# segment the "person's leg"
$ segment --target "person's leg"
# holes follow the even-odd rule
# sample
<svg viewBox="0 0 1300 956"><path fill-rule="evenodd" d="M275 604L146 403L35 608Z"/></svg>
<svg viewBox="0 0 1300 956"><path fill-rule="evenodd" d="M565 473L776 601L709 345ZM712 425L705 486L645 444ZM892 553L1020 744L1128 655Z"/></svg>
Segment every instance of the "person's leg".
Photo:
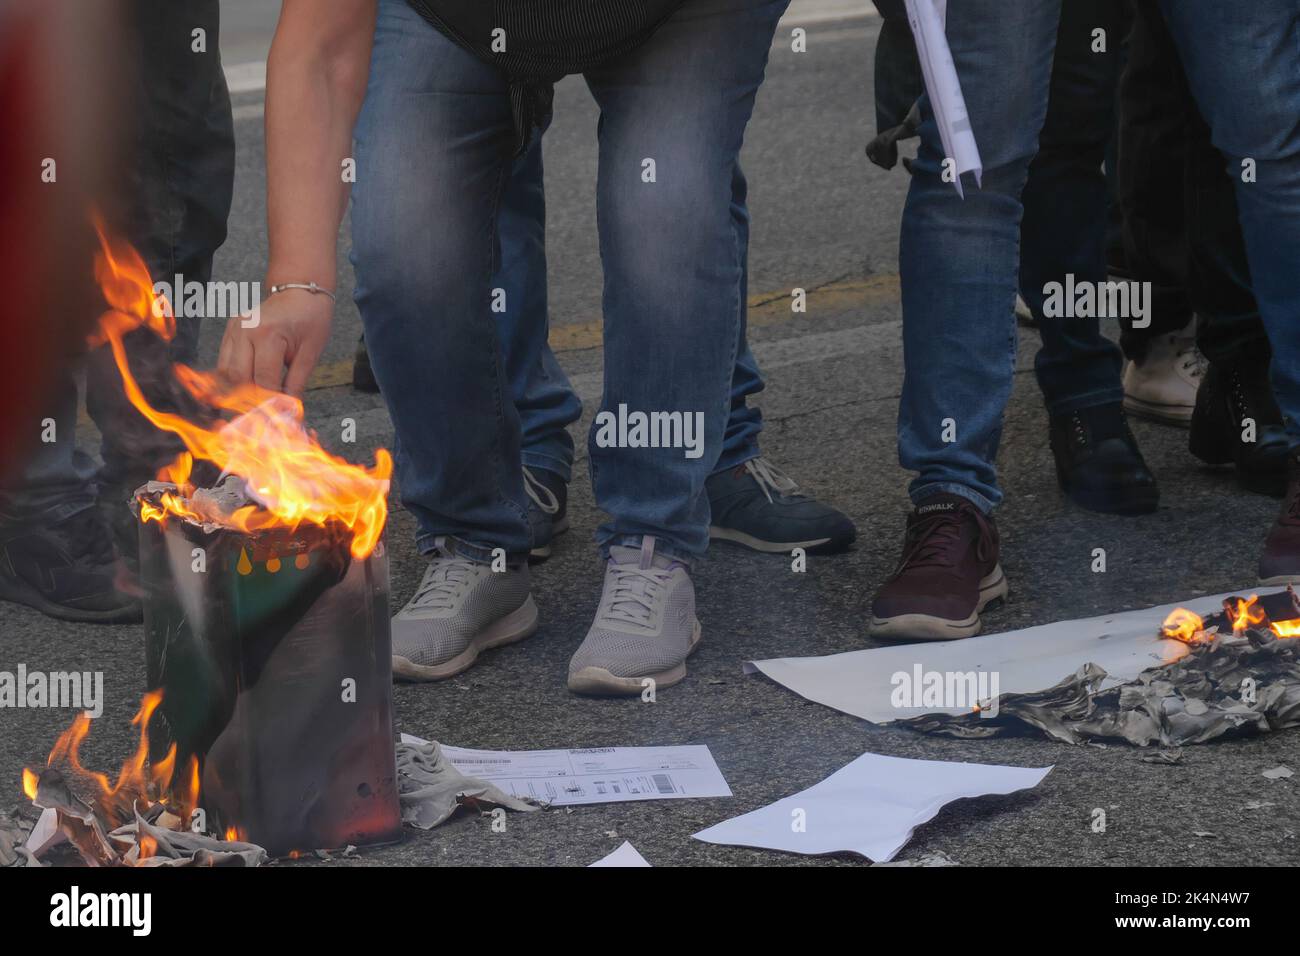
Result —
<svg viewBox="0 0 1300 956"><path fill-rule="evenodd" d="M549 321L545 232L546 210L543 173L542 131L538 130L525 153L515 160L502 198L499 219L501 262L492 283L503 292L502 308L496 315L512 397L520 418L522 439L522 461L525 466L558 474L566 482L570 480L575 447L566 427L580 418L582 405L548 344Z"/></svg>
<svg viewBox="0 0 1300 956"><path fill-rule="evenodd" d="M729 419L743 312L745 224L733 214L733 177L743 136L763 74L768 48L785 0L701 0L680 10L646 43L631 54L587 75L601 112L598 213L605 281L605 386L601 410L615 416L619 409L702 414L703 438L688 458L681 448L607 448L593 425L589 442L595 493L611 519L597 532L600 544L633 543L643 534L656 534L661 549L686 558L701 555L707 546L708 507L702 485L718 464Z"/></svg>
<svg viewBox="0 0 1300 956"><path fill-rule="evenodd" d="M1247 490L1280 497L1286 490L1289 443L1283 419L1268 379L1272 353L1253 292L1232 179L1225 172L1225 159L1212 143L1210 132L1184 87L1191 115L1188 128L1186 194L1189 257L1188 294L1197 316L1196 344L1208 364L1196 395L1188 446L1194 456L1210 464L1234 464L1236 478ZM1242 422L1254 421L1253 435L1245 432Z"/></svg>
<svg viewBox="0 0 1300 956"><path fill-rule="evenodd" d="M1106 282L1107 185L1103 165L1113 130L1115 93L1119 73L1122 0L1078 0L1063 5L1052 71L1049 106L1022 195L1023 213L1020 250L1020 291L1041 332L1042 345L1035 358L1036 376L1049 413L1056 416L1121 400L1119 348L1101 333L1099 318L1043 314L1049 284L1064 286L1071 274L1077 284ZM1094 30L1103 29L1108 40L1104 52L1094 49Z"/></svg>
<svg viewBox="0 0 1300 956"><path fill-rule="evenodd" d="M1300 110L1300 0L1256 0L1248 5L1224 0L1165 0L1161 5L1185 67L1188 82L1235 185L1239 219L1245 240L1251 283L1273 351L1271 374L1274 393L1283 413L1292 455L1292 476L1283 509L1266 542L1259 576L1267 582L1300 581L1300 335L1294 322L1300 311L1300 271L1295 266L1295 250L1300 247Z"/></svg>
<svg viewBox="0 0 1300 956"><path fill-rule="evenodd" d="M524 154L515 159L502 199L498 223L501 252L500 266L492 280L494 295L500 290L494 309L511 396L520 420L522 459L533 541L530 557L536 561L550 556L552 538L568 529L567 487L571 474L575 446L567 428L581 416L582 404L550 347L545 232L545 199L542 144L543 129L538 129Z"/></svg>
<svg viewBox="0 0 1300 956"><path fill-rule="evenodd" d="M149 63L140 88L144 106L130 188L132 198L123 229L156 281L208 283L212 278L213 255L225 240L233 190L235 150L231 105L217 44L220 15L218 0L163 6L138 0L129 6L142 55ZM184 449L177 436L155 428L128 402L108 348L91 355L87 373L87 409L101 430L103 465L98 476L100 503L119 548L133 557L137 546L136 523L127 506L134 490ZM156 409L195 413L195 405L173 381L172 362L194 363L197 351L200 318L179 309L175 337L170 344L145 331L126 338L133 374ZM192 30L202 27L208 36L208 52L194 53Z"/></svg>
<svg viewBox="0 0 1300 956"><path fill-rule="evenodd" d="M815 554L845 550L856 537L856 527L843 513L803 493L797 482L761 456L758 439L764 424L761 409L747 400L764 389L763 377L747 340L749 213L747 207L747 182L738 163L732 177L731 213L741 255L740 328L735 365L732 376L730 408L721 455L705 486L710 508L709 540L723 541L763 552L787 554L797 546Z"/></svg>
<svg viewBox="0 0 1300 956"><path fill-rule="evenodd" d="M882 586L873 606L871 634L883 637L966 636L979 631L979 609L1006 591L998 564L996 532L986 515L1001 501L995 463L1004 410L1013 384L1016 330L1013 310L1017 287L1022 191L1046 113L1061 0L965 0L948 6L946 33L983 163L982 186L967 176L964 200L943 176L944 151L928 96L922 99L921 143L904 212L900 244L905 370L898 425L900 463L917 474L909 489L916 506L899 570Z"/></svg>
<svg viewBox="0 0 1300 956"><path fill-rule="evenodd" d="M680 9L641 47L586 74L601 112L599 134L598 224L604 273L605 388L589 442L593 486L598 504L610 515L596 537L609 556L604 593L593 627L571 661L569 686L578 691L640 694L645 678L665 686L685 676L685 656L696 646L700 633L686 561L703 554L708 544L709 504L704 485L720 458L730 410L743 307L744 251L732 204L738 158L777 22L788 0L699 0ZM670 414L683 425L672 447L610 447L608 422L621 414Z"/></svg>
<svg viewBox="0 0 1300 956"><path fill-rule="evenodd" d="M1046 309L1051 289L1059 306L1061 290L1091 286L1100 304L1107 279L1108 184L1102 168L1114 133L1116 98L1126 20L1124 0L1075 0L1062 6L1046 117L1022 197L1024 214L1021 226L1020 291L1041 333L1042 345L1035 358L1036 377L1050 416L1050 440L1059 484L1072 500L1089 510L1132 515L1154 511L1158 501L1156 481L1144 462L1122 411L1121 350L1101 332L1101 316Z"/></svg>
<svg viewBox="0 0 1300 956"><path fill-rule="evenodd" d="M536 628L536 609L529 595L525 557L532 543L521 467L519 419L512 402L491 305L499 204L512 161L514 135L509 96L503 75L440 34L402 0L381 0L366 97L356 132L357 183L353 190L352 228L357 300L372 363L396 430L397 476L403 501L418 523L417 545L431 560L420 587L393 622L394 673L414 679L438 679L467 668L482 649L524 637ZM493 549L506 552L508 571L491 573Z"/></svg>
<svg viewBox="0 0 1300 956"><path fill-rule="evenodd" d="M47 416L55 425L55 441L41 444L18 477L0 496L0 596L30 604L49 614L81 621L113 622L139 620L139 602L118 590L119 568L113 544L130 560L136 551L138 524L127 508L131 492L182 449L177 439L152 427L128 402L108 349L103 348L74 363L50 400ZM170 281L178 273L200 283L210 280L212 254L224 239L233 181L234 153L231 111L219 54L219 12L217 0L196 0L183 6L134 1L122 7L133 48L128 60L137 64L133 162L118 226L143 257L153 277ZM146 332L126 338L131 367L156 408L177 408L184 404L169 384L171 361L192 361L197 341L197 322L182 318L172 347ZM92 458L76 449L77 379L84 366L87 408L101 431L104 465L97 476ZM196 53L192 33L198 27L206 31L208 48Z"/></svg>

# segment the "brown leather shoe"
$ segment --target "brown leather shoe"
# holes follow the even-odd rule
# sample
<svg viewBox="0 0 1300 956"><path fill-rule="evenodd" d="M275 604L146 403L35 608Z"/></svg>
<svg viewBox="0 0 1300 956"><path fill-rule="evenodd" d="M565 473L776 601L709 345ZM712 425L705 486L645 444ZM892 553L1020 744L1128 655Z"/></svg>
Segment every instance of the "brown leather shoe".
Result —
<svg viewBox="0 0 1300 956"><path fill-rule="evenodd" d="M1289 481L1281 510L1266 539L1259 567L1260 585L1300 584L1300 451L1293 451L1289 457Z"/></svg>
<svg viewBox="0 0 1300 956"><path fill-rule="evenodd" d="M999 540L995 523L966 498L943 492L921 501L908 519L901 560L896 571L880 588L873 603L869 634L875 638L890 640L951 640L977 635L981 629L980 612L1007 594L1007 583L999 564Z"/></svg>

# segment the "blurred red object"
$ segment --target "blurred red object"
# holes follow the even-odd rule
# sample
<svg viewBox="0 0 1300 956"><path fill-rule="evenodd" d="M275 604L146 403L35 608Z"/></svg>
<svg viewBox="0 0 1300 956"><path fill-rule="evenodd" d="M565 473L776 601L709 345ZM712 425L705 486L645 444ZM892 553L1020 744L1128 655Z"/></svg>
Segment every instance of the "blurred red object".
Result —
<svg viewBox="0 0 1300 956"><path fill-rule="evenodd" d="M75 359L103 307L92 276L94 238L88 213L111 193L120 154L120 119L127 114L123 91L123 50L118 3L85 3L72 0L0 0L0 170L0 320L0 479L39 437L39 424L30 412L48 387L51 374Z"/></svg>

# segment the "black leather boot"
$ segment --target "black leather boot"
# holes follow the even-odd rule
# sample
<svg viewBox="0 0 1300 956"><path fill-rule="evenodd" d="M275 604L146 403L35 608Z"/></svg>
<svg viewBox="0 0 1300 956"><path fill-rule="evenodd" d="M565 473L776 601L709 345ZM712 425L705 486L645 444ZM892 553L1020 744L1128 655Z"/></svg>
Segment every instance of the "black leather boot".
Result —
<svg viewBox="0 0 1300 956"><path fill-rule="evenodd" d="M1146 465L1128 425L1121 403L1117 402L1050 417L1050 440L1060 487L1071 499L1085 509L1110 514L1132 515L1153 512L1158 504L1158 488L1154 477Z"/></svg>
<svg viewBox="0 0 1300 956"><path fill-rule="evenodd" d="M1280 497L1286 492L1289 442L1283 425L1283 418L1268 381L1266 365L1251 367L1240 365L1224 367L1211 364L1199 388L1191 423L1189 450L1197 458L1209 464L1234 464L1241 484L1253 492ZM1253 424L1253 441L1246 440L1251 434Z"/></svg>

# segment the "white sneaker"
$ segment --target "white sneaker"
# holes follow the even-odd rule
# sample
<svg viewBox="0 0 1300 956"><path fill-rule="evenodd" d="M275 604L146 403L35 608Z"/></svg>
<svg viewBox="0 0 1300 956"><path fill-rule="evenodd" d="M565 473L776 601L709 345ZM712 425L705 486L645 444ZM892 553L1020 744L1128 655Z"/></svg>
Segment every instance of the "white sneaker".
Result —
<svg viewBox="0 0 1300 956"><path fill-rule="evenodd" d="M1194 319L1180 332L1160 336L1151 342L1148 353L1143 362L1129 362L1123 380L1125 410L1135 416L1183 427L1189 427L1195 405L1196 394L1205 371L1205 360L1195 345Z"/></svg>
<svg viewBox="0 0 1300 956"><path fill-rule="evenodd" d="M436 550L413 597L392 620L392 666L394 676L419 681L439 680L458 674L472 665L481 651L522 640L535 632L539 613L530 594L529 572L525 565L494 573L489 565L460 557L440 538Z"/></svg>
<svg viewBox="0 0 1300 956"><path fill-rule="evenodd" d="M696 616L693 586L685 565L654 552L655 538L646 535L640 548L611 546L601 600L592 627L570 661L568 688L579 693L638 695L651 679L656 689L671 686L686 677L685 658L697 648L702 629Z"/></svg>

